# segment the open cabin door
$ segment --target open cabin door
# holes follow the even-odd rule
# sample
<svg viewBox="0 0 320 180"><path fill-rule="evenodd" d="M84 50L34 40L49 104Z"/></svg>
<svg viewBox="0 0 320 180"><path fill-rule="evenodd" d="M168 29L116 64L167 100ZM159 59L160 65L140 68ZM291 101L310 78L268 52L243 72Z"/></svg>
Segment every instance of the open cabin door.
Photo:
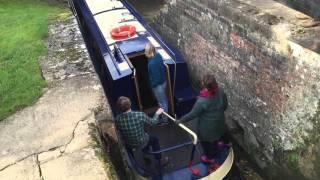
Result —
<svg viewBox="0 0 320 180"><path fill-rule="evenodd" d="M141 100L141 96L139 86L138 80L136 72L136 69L134 69L133 72L134 72L133 75L134 85L135 83L136 94L137 96L139 109L140 109L142 112L143 108Z"/></svg>
<svg viewBox="0 0 320 180"><path fill-rule="evenodd" d="M143 52L141 53L137 53L130 56L125 55L117 45L116 44L114 48L115 50L115 54L122 57L118 57L128 62L129 66L131 67L133 71L132 78L135 86L136 94L136 102L140 111L144 111L148 114L152 114L158 108L158 104L153 94L151 87L149 83L148 68L148 60ZM171 80L169 70L170 70L168 65L164 64L166 68L167 90L167 94L169 110L170 114L174 114L174 110L173 93L171 84Z"/></svg>
<svg viewBox="0 0 320 180"><path fill-rule="evenodd" d="M164 63L164 64L166 68L166 72L167 88L167 95L169 108L169 112L172 116L173 115L175 114L174 107L173 94L172 81L170 75L170 70L168 65Z"/></svg>

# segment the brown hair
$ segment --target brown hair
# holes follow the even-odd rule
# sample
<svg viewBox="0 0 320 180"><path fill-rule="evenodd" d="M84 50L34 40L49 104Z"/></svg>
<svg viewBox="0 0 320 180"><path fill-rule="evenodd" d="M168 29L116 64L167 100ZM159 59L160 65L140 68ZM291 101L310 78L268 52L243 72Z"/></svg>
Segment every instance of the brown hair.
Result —
<svg viewBox="0 0 320 180"><path fill-rule="evenodd" d="M131 107L131 102L129 98L128 97L120 96L117 101L117 105L118 109L122 112L121 113L128 111Z"/></svg>
<svg viewBox="0 0 320 180"><path fill-rule="evenodd" d="M217 88L218 86L217 82L214 75L205 75L203 79L203 85L206 89L207 88L208 91L211 91Z"/></svg>
<svg viewBox="0 0 320 180"><path fill-rule="evenodd" d="M149 59L154 57L156 53L155 50L155 48L150 42L146 44L145 49L145 54L148 59L149 57Z"/></svg>

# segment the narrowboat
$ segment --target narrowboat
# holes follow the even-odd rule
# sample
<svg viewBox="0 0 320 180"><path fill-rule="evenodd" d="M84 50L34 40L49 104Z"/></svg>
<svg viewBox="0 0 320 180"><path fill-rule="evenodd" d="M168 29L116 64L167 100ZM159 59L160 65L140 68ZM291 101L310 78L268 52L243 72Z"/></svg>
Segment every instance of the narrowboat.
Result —
<svg viewBox="0 0 320 180"><path fill-rule="evenodd" d="M198 93L192 86L189 78L187 66L180 54L164 42L158 34L150 27L133 7L126 0L69 0L69 4L77 21L96 72L100 80L114 117L117 115L116 102L119 96L124 96L129 97L132 102L132 109L142 111L151 116L158 107L157 102L154 97L148 81L147 59L144 53L146 43L152 43L158 53L162 56L166 70L168 102L169 102L169 114L165 114L173 121L190 111L197 97ZM150 127L146 127L148 133L152 134L158 137L160 141L161 150L154 152L149 152L150 155L157 153L161 153L163 157L168 157L169 162L165 167L154 161L147 165L144 161L140 150L126 149L120 137L120 144L122 152L122 157L130 169L130 173L134 175L136 179L159 179L168 180L201 179L219 180L224 178L228 173L232 167L234 156L232 147L221 147L219 155L216 159L222 165L213 172L208 172L206 165L200 162L200 158L202 151L201 147L197 142L197 136L194 132L198 123L194 121L185 126L181 124L170 123L166 126Z"/></svg>

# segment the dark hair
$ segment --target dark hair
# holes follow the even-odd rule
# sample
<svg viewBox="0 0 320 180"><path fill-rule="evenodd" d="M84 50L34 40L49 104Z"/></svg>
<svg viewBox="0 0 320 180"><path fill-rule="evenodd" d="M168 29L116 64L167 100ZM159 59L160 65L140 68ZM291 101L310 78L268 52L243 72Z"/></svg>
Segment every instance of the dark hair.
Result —
<svg viewBox="0 0 320 180"><path fill-rule="evenodd" d="M207 88L208 91L211 91L217 88L218 86L217 82L214 75L205 75L203 79L203 84L205 88Z"/></svg>
<svg viewBox="0 0 320 180"><path fill-rule="evenodd" d="M122 112L121 113L128 111L131 107L131 102L129 98L128 97L120 96L117 101L117 105L118 109Z"/></svg>

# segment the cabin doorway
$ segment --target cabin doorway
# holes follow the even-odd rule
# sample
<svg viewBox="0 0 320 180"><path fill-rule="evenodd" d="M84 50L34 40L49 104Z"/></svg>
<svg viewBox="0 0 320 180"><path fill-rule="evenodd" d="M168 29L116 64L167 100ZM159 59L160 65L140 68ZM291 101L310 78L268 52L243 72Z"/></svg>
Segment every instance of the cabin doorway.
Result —
<svg viewBox="0 0 320 180"><path fill-rule="evenodd" d="M147 111L156 107L158 107L158 103L153 94L151 87L149 83L148 68L148 61L147 56L146 58L144 54L140 54L140 55L129 57L130 60L135 69L134 72L134 77L136 88L138 101L140 110Z"/></svg>
<svg viewBox="0 0 320 180"><path fill-rule="evenodd" d="M134 78L136 89L138 101L139 106L140 110L145 112L148 114L152 114L156 111L158 107L158 103L156 99L153 94L151 86L149 82L148 67L148 60L145 54L140 54L129 57L130 61L134 67ZM172 95L171 86L167 86L167 94L168 100L169 112L173 112ZM170 79L168 71L169 70L167 66L166 65L167 73L167 82L171 82Z"/></svg>

